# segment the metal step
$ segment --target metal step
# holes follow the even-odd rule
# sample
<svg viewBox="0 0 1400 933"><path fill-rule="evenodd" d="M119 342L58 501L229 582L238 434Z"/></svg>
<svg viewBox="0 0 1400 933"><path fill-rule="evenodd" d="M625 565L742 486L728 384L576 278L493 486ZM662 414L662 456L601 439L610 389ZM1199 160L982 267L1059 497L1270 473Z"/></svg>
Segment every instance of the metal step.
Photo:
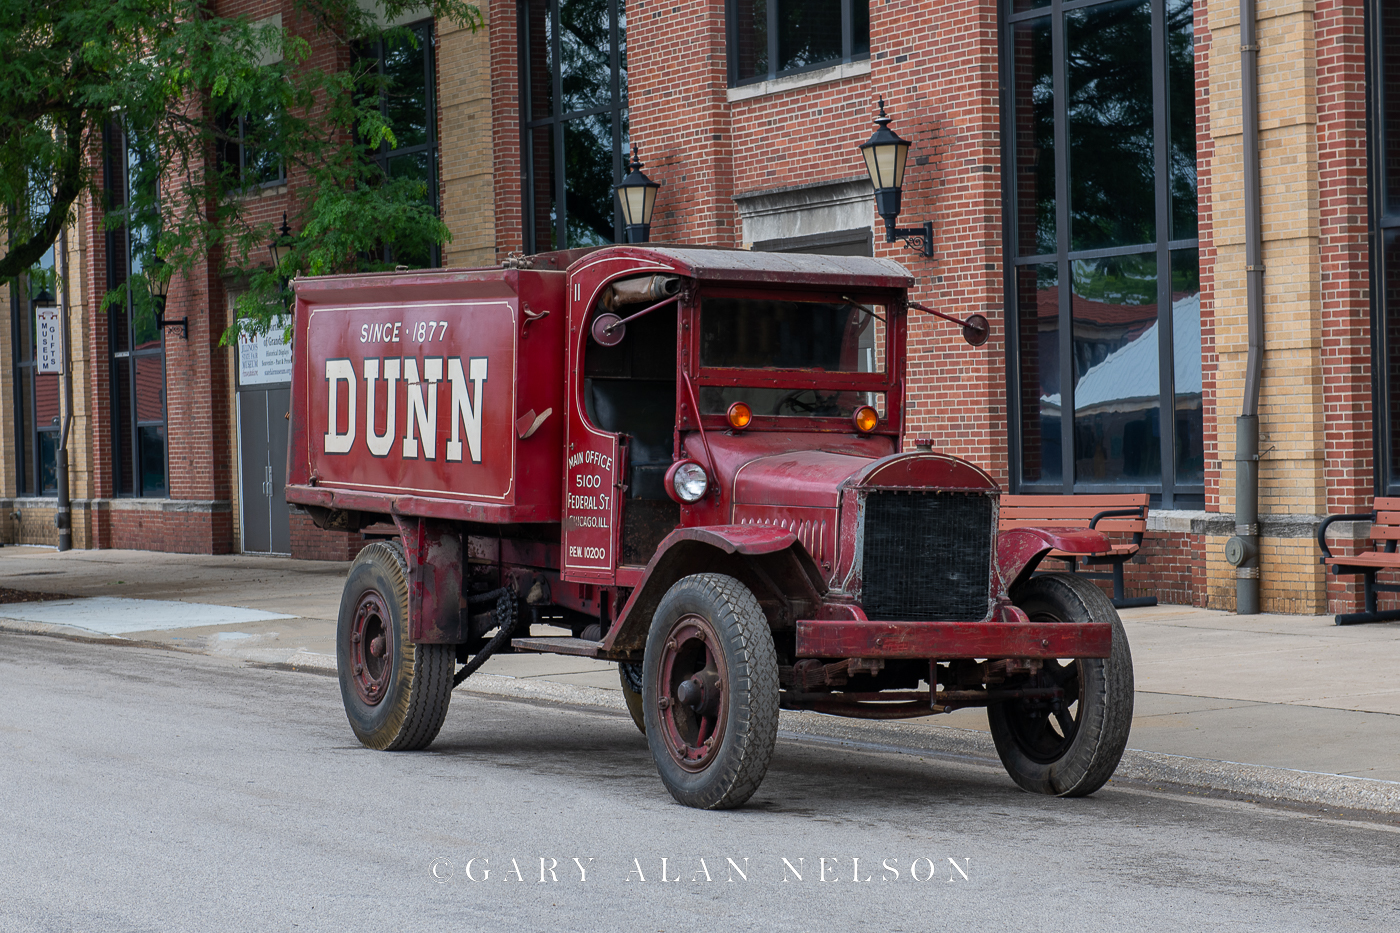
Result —
<svg viewBox="0 0 1400 933"><path fill-rule="evenodd" d="M570 637L529 637L511 639L511 646L517 650L587 657L598 657L603 642Z"/></svg>

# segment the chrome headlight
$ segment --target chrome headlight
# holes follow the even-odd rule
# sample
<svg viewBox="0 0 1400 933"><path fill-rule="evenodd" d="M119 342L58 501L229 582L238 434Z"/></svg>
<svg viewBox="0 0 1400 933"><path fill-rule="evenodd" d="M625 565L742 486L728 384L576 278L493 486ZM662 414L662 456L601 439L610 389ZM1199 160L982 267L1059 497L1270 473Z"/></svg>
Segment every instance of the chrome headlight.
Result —
<svg viewBox="0 0 1400 933"><path fill-rule="evenodd" d="M692 460L677 462L670 470L670 488L681 502L693 503L701 499L707 493L709 481L705 470L700 464Z"/></svg>

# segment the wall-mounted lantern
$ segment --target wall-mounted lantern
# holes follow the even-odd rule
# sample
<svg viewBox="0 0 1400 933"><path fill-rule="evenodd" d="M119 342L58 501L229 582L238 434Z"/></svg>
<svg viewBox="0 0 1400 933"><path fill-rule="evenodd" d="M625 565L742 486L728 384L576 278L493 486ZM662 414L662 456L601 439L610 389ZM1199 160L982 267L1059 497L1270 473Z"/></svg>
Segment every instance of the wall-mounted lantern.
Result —
<svg viewBox="0 0 1400 933"><path fill-rule="evenodd" d="M269 244L269 250L272 258L274 272L280 269L283 259L289 255L295 241L288 224L286 211L284 213L282 223L278 233ZM279 293L282 298L283 308L287 309L287 297L286 292L289 279L279 275Z"/></svg>
<svg viewBox="0 0 1400 933"><path fill-rule="evenodd" d="M879 116L874 119L877 128L869 140L860 146L875 192L877 212L885 222L887 244L901 239L909 248L922 252L926 257L932 257L932 222L925 222L921 227L897 228L896 223L901 207L902 185L910 143L889 129L890 118L885 115L885 104L882 97L879 101Z"/></svg>
<svg viewBox="0 0 1400 933"><path fill-rule="evenodd" d="M180 326L182 330L182 337L188 341L188 316L177 320L167 320L164 315L173 270L161 257L156 256L149 265L145 274L147 286L156 308L155 321L158 328Z"/></svg>
<svg viewBox="0 0 1400 933"><path fill-rule="evenodd" d="M645 243L649 241L650 227L657 191L661 185L651 180L640 171L644 164L639 159L637 145L633 143L628 175L614 188L622 212L628 243Z"/></svg>

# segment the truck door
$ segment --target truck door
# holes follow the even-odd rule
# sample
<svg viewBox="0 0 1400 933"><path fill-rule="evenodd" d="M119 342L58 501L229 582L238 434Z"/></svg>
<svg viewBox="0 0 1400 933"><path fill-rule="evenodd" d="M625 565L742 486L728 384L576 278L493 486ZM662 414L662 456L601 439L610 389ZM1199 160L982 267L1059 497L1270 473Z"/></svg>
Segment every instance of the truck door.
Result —
<svg viewBox="0 0 1400 933"><path fill-rule="evenodd" d="M584 422L577 407L571 405L567 431L565 490L563 512L564 579L611 584L614 580L617 558L620 492L622 446L617 435L599 430Z"/></svg>
<svg viewBox="0 0 1400 933"><path fill-rule="evenodd" d="M568 424L564 532L566 578L571 571L579 579L598 579L584 573L614 573L618 566L643 566L650 560L661 540L679 523L679 506L664 494L663 478L672 461L676 413L676 358L677 312L674 304L629 322L621 340L611 345L600 344L588 335L593 310L577 302L572 304L569 372L570 416ZM639 294L626 310L641 310L656 300Z"/></svg>

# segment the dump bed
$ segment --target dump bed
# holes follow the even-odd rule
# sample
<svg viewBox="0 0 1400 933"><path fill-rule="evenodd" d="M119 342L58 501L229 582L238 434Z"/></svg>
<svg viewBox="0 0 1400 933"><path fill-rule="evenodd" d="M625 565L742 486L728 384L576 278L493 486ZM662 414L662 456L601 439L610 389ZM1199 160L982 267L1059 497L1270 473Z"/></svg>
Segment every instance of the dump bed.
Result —
<svg viewBox="0 0 1400 933"><path fill-rule="evenodd" d="M289 502L348 511L408 514L478 522L559 522L562 481L565 274L561 271L496 269L318 277L295 281L292 429L286 497Z"/></svg>

